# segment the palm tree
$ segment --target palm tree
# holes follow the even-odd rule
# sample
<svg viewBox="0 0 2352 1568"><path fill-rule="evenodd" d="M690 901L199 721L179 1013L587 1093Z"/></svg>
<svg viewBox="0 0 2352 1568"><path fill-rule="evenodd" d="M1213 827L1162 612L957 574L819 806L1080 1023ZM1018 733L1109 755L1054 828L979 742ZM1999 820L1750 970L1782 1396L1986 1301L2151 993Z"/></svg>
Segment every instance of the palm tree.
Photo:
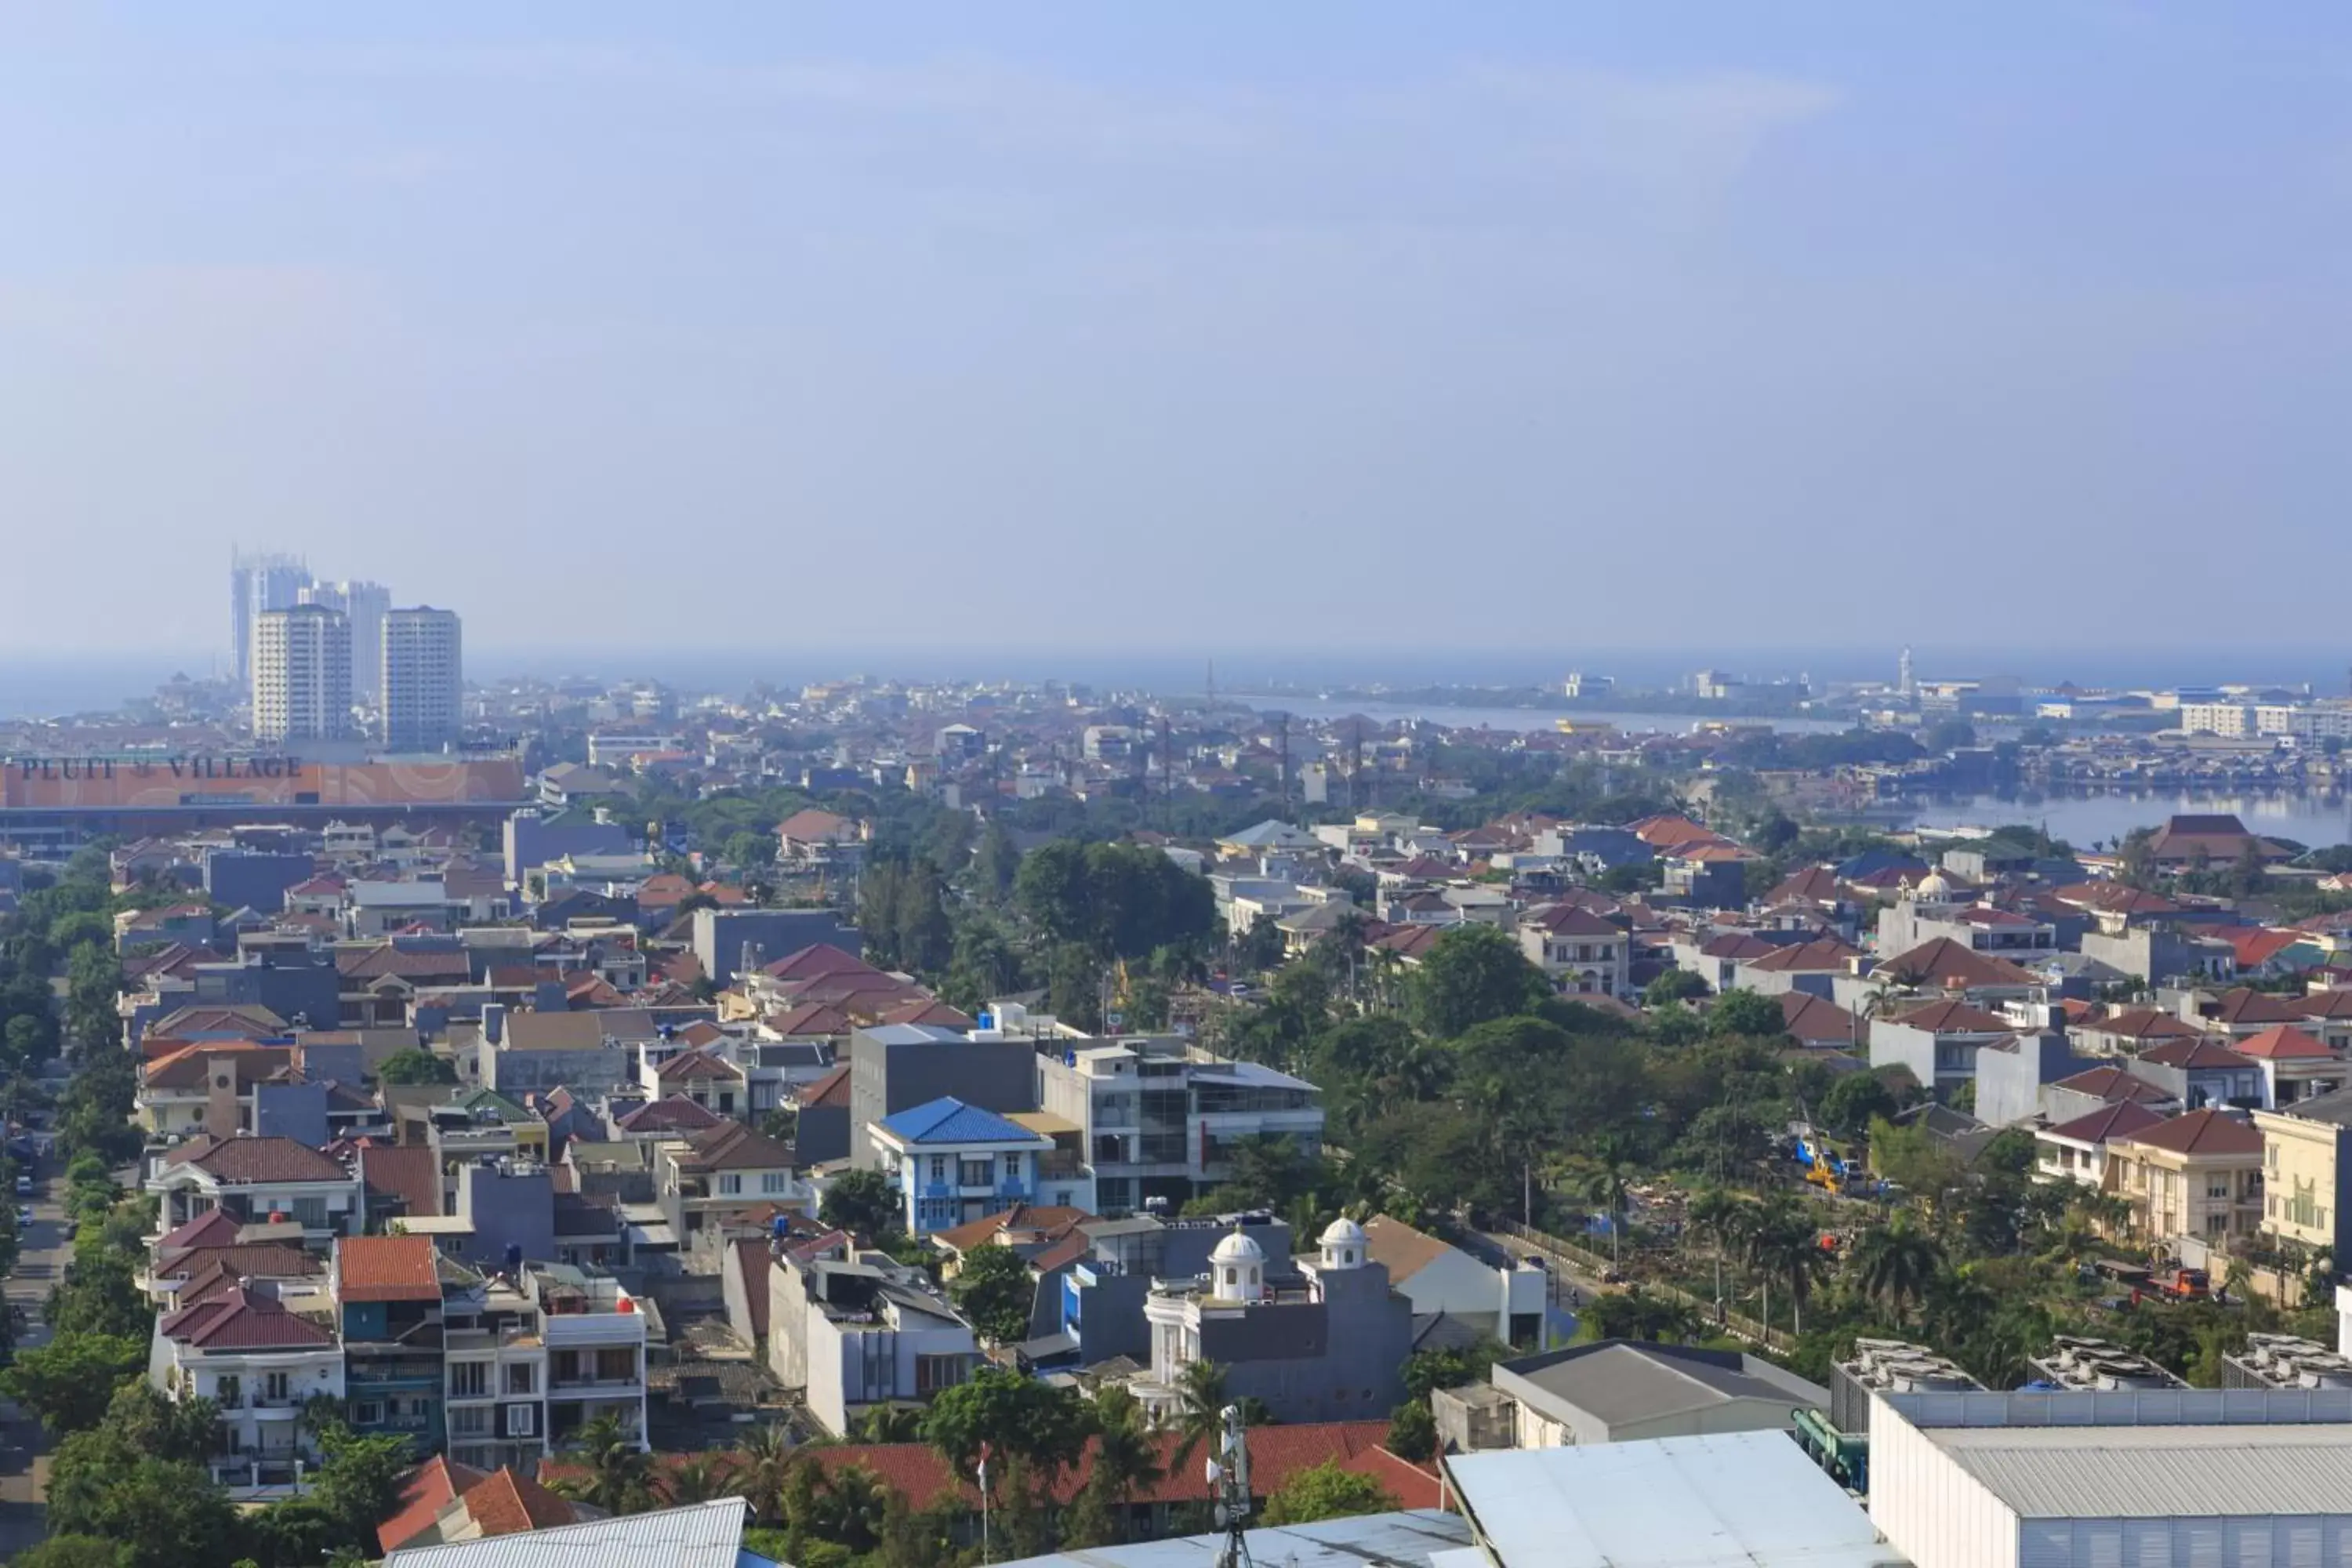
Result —
<svg viewBox="0 0 2352 1568"><path fill-rule="evenodd" d="M1870 1230L1854 1248L1853 1261L1856 1283L1864 1297L1887 1309L1897 1326L1905 1324L1911 1308L1926 1300L1946 1264L1942 1248L1935 1240L1905 1219Z"/></svg>
<svg viewBox="0 0 2352 1568"><path fill-rule="evenodd" d="M1632 1166L1620 1163L1604 1162L1587 1168L1577 1179L1576 1191L1582 1199L1601 1205L1610 1217L1612 1246L1612 1271L1616 1273L1622 1262L1621 1240L1629 1192L1633 1173Z"/></svg>
<svg viewBox="0 0 2352 1568"><path fill-rule="evenodd" d="M1763 1287L1762 1321L1767 1329L1770 1328L1769 1287L1776 1278L1787 1283L1792 1300L1792 1330L1801 1335L1801 1310L1810 1291L1811 1275L1821 1260L1814 1225L1801 1207L1786 1194L1775 1194L1757 1204L1741 1237L1747 1264L1759 1278Z"/></svg>
<svg viewBox="0 0 2352 1568"><path fill-rule="evenodd" d="M1179 1405L1171 1424L1179 1437L1178 1446L1169 1457L1167 1467L1171 1472L1181 1470L1197 1449L1205 1444L1213 1451L1223 1427L1224 1408L1231 1401L1227 1398L1225 1368L1214 1363L1201 1359L1186 1365L1179 1380Z"/></svg>
<svg viewBox="0 0 2352 1568"><path fill-rule="evenodd" d="M680 1458L662 1479L659 1488L667 1506L676 1507L713 1500L718 1498L741 1495L741 1478L739 1469L715 1454L700 1454Z"/></svg>
<svg viewBox="0 0 2352 1568"><path fill-rule="evenodd" d="M1092 1471L1087 1483L1102 1515L1114 1522L1115 1532L1123 1537L1126 1514L1136 1489L1157 1483L1166 1472L1159 1458L1159 1441L1143 1416L1140 1405L1125 1388L1112 1384L1098 1391L1093 1405L1094 1454Z"/></svg>
<svg viewBox="0 0 2352 1568"><path fill-rule="evenodd" d="M1706 1238L1716 1266L1716 1307L1719 1321L1723 1305L1722 1270L1727 1252L1734 1247L1751 1205L1720 1188L1709 1186L1690 1200L1685 1212L1688 1231Z"/></svg>
<svg viewBox="0 0 2352 1568"><path fill-rule="evenodd" d="M737 1443L734 1470L740 1482L740 1494L750 1500L761 1521L781 1522L784 1517L784 1498L792 1469L801 1460L787 1429L781 1422L760 1427Z"/></svg>
<svg viewBox="0 0 2352 1568"><path fill-rule="evenodd" d="M574 1435L572 1448L588 1471L584 1477L566 1478L555 1489L614 1515L643 1511L655 1502L649 1458L628 1435L616 1416L607 1413L584 1423Z"/></svg>
<svg viewBox="0 0 2352 1568"><path fill-rule="evenodd" d="M894 1444L919 1442L924 1410L915 1405L875 1405L858 1417L855 1425L857 1440L871 1444Z"/></svg>

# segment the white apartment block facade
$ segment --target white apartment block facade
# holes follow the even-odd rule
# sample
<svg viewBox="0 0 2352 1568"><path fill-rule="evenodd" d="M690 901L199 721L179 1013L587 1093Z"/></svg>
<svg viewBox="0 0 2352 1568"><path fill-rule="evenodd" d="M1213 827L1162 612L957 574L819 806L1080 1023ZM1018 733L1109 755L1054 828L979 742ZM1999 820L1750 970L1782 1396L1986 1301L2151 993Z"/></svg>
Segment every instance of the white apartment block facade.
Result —
<svg viewBox="0 0 2352 1568"><path fill-rule="evenodd" d="M349 617L323 605L309 605L262 611L255 616L251 693L253 727L257 740L266 742L341 740L351 733L352 684L352 647Z"/></svg>
<svg viewBox="0 0 2352 1568"><path fill-rule="evenodd" d="M462 640L459 617L450 611L421 606L388 610L383 620L381 652L383 694L380 707L382 739L393 750L436 750L457 740L462 725Z"/></svg>

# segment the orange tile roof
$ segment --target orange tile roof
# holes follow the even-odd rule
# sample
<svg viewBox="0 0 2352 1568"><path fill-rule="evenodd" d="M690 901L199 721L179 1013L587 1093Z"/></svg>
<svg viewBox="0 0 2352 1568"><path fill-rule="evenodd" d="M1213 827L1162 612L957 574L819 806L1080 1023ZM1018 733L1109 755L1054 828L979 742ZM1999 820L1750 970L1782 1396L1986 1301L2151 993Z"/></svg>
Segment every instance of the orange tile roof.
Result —
<svg viewBox="0 0 2352 1568"><path fill-rule="evenodd" d="M409 1472L401 1486L399 1509L376 1528L381 1551L390 1553L430 1527L442 1510L461 1493L488 1479L485 1472L452 1463L437 1455Z"/></svg>
<svg viewBox="0 0 2352 1568"><path fill-rule="evenodd" d="M345 1302L383 1302L440 1300L441 1290L433 1242L426 1237L394 1236L340 1237L335 1247L339 1299Z"/></svg>

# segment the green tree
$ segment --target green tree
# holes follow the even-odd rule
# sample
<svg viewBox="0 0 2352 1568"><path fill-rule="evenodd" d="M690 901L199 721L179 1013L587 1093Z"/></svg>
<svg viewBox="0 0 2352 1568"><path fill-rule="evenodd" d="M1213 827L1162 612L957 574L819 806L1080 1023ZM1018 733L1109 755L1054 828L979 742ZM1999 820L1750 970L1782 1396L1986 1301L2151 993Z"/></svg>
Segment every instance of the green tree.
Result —
<svg viewBox="0 0 2352 1568"><path fill-rule="evenodd" d="M2153 847L2154 829L2141 826L2127 833L2118 849L2116 879L2128 887L2144 890L2153 888L2158 879L2158 871Z"/></svg>
<svg viewBox="0 0 2352 1568"><path fill-rule="evenodd" d="M1550 984L1506 932L1482 921L1451 927L1432 944L1412 978L1408 993L1408 1011L1415 1022L1434 1038L1452 1038L1485 1022L1529 1013L1553 992Z"/></svg>
<svg viewBox="0 0 2352 1568"><path fill-rule="evenodd" d="M803 1461L786 1426L780 1422L760 1426L737 1442L735 1452L736 1469L741 1484L741 1493L751 1504L759 1520L776 1525L785 1522L784 1500L793 1468Z"/></svg>
<svg viewBox="0 0 2352 1568"><path fill-rule="evenodd" d="M412 1047L394 1052L386 1058L378 1068L378 1079L385 1085L415 1085L455 1084L458 1081L454 1064L426 1049Z"/></svg>
<svg viewBox="0 0 2352 1568"><path fill-rule="evenodd" d="M1341 1468L1337 1460L1328 1460L1319 1465L1295 1472L1270 1496L1262 1521L1268 1526L1298 1524L1346 1516L1395 1511L1402 1506L1398 1499L1373 1477Z"/></svg>
<svg viewBox="0 0 2352 1568"><path fill-rule="evenodd" d="M902 1194L880 1171L862 1168L843 1173L827 1185L819 1206L819 1219L825 1225L873 1241L905 1230Z"/></svg>
<svg viewBox="0 0 2352 1568"><path fill-rule="evenodd" d="M967 1250L950 1290L958 1306L985 1337L1003 1345L1026 1341L1038 1287L1026 1261L1010 1246L991 1243Z"/></svg>
<svg viewBox="0 0 2352 1568"><path fill-rule="evenodd" d="M745 830L731 835L723 842L722 858L729 865L746 870L768 867L776 859L777 847L773 835Z"/></svg>
<svg viewBox="0 0 2352 1568"><path fill-rule="evenodd" d="M1579 1336L1593 1341L1625 1340L1655 1342L1684 1342L1696 1336L1700 1326L1696 1312L1687 1303L1637 1288L1622 1291L1605 1291L1592 1297L1580 1311Z"/></svg>
<svg viewBox="0 0 2352 1568"><path fill-rule="evenodd" d="M9 1558L10 1568L121 1568L124 1550L112 1541L87 1535L52 1535Z"/></svg>
<svg viewBox="0 0 2352 1568"><path fill-rule="evenodd" d="M1662 1008L1677 1002L1689 1001L1707 994L1708 988L1704 979L1689 971L1677 968L1665 971L1653 979L1643 990L1643 1002L1650 1008Z"/></svg>
<svg viewBox="0 0 2352 1568"><path fill-rule="evenodd" d="M983 1366L968 1381L936 1395L922 1425L924 1438L961 1475L973 1475L983 1448L992 1457L990 1486L1001 1494L1005 1476L998 1458L1024 1460L1029 1479L1049 1492L1061 1469L1077 1460L1087 1437L1084 1406L1074 1391L1043 1383L1004 1367Z"/></svg>
<svg viewBox="0 0 2352 1568"><path fill-rule="evenodd" d="M53 1436L97 1426L107 1413L117 1387L145 1367L148 1347L144 1341L125 1336L69 1331L58 1333L45 1346L17 1351L12 1365L0 1372L0 1391L36 1415Z"/></svg>
<svg viewBox="0 0 2352 1568"><path fill-rule="evenodd" d="M1709 1030L1717 1033L1761 1037L1777 1037L1786 1032L1785 1016L1778 1001L1748 989L1737 988L1724 992L1708 1010L1706 1020Z"/></svg>
<svg viewBox="0 0 2352 1568"><path fill-rule="evenodd" d="M376 1526L398 1509L404 1477L413 1461L406 1440L395 1436L358 1436L336 1420L320 1434L322 1459L306 1500L331 1523L336 1549L356 1552L364 1557L374 1555Z"/></svg>
<svg viewBox="0 0 2352 1568"><path fill-rule="evenodd" d="M1833 1082L1819 1102L1819 1114L1831 1129L1851 1138L1865 1134L1875 1119L1891 1118L1900 1107L1893 1094L1874 1073L1856 1071L1844 1074Z"/></svg>
<svg viewBox="0 0 2352 1568"><path fill-rule="evenodd" d="M1216 1451L1224 1423L1223 1411L1231 1402L1227 1397L1225 1368L1213 1362L1199 1359L1187 1364L1180 1375L1178 1405L1171 1423L1179 1439L1167 1462L1171 1473L1181 1473L1198 1450Z"/></svg>
<svg viewBox="0 0 2352 1568"><path fill-rule="evenodd" d="M1440 1441L1431 1406L1424 1400L1412 1400L1393 1409L1383 1446L1400 1458L1417 1463L1424 1463L1435 1458Z"/></svg>
<svg viewBox="0 0 2352 1568"><path fill-rule="evenodd" d="M572 1457L586 1468L584 1475L564 1478L555 1489L614 1515L646 1511L656 1502L650 1458L627 1434L616 1416L605 1413L584 1423L572 1436Z"/></svg>
<svg viewBox="0 0 2352 1568"><path fill-rule="evenodd" d="M2240 899L2253 898L2263 893L2268 886L2267 866L2258 841L2250 839L2242 850L2231 870L2230 885L2231 893Z"/></svg>
<svg viewBox="0 0 2352 1568"><path fill-rule="evenodd" d="M1867 1229L1854 1247L1852 1259L1856 1287L1864 1297L1885 1309L1899 1327L1907 1321L1912 1310L1928 1299L1946 1263L1940 1244L1901 1216L1893 1224Z"/></svg>
<svg viewBox="0 0 2352 1568"><path fill-rule="evenodd" d="M1125 1539L1127 1516L1135 1490L1153 1485L1165 1474L1159 1459L1159 1436L1144 1415L1139 1403L1121 1385L1107 1384L1097 1393L1087 1414L1092 1431L1093 1458L1087 1479L1073 1510L1068 1531L1072 1545L1113 1545Z"/></svg>

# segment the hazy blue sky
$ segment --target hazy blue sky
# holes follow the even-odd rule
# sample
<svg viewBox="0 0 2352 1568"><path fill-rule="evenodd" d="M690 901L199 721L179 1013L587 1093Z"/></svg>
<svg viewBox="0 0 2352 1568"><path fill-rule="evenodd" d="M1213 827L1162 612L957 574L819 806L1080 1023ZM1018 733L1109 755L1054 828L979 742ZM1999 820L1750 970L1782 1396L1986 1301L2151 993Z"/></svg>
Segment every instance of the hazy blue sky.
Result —
<svg viewBox="0 0 2352 1568"><path fill-rule="evenodd" d="M1528 5L71 6L0 0L0 571L10 578L0 648L220 646L230 542L302 547L316 567L460 609L478 648L597 642L1218 647L1531 648L1674 644L2326 642L2342 605L2352 402L2352 9L2308 5Z"/></svg>

